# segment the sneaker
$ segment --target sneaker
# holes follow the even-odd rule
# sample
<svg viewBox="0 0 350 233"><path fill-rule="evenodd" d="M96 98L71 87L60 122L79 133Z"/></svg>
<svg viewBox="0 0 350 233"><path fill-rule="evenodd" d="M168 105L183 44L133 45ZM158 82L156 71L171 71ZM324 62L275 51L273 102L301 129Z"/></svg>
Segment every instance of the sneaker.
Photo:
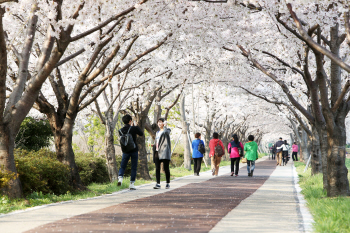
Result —
<svg viewBox="0 0 350 233"><path fill-rule="evenodd" d="M161 188L160 184L156 184L154 187L154 189L160 189Z"/></svg>
<svg viewBox="0 0 350 233"><path fill-rule="evenodd" d="M251 173L248 173L248 177L252 176L251 175Z"/></svg>
<svg viewBox="0 0 350 233"><path fill-rule="evenodd" d="M197 172L197 176L200 176L199 172L198 174Z"/></svg>
<svg viewBox="0 0 350 233"><path fill-rule="evenodd" d="M237 177L238 177L238 173L237 175L234 176Z"/></svg>
<svg viewBox="0 0 350 233"><path fill-rule="evenodd" d="M213 168L212 170L212 174L214 177L215 173L215 168Z"/></svg>
<svg viewBox="0 0 350 233"><path fill-rule="evenodd" d="M253 177L253 171L251 171L251 177Z"/></svg>
<svg viewBox="0 0 350 233"><path fill-rule="evenodd" d="M123 177L119 177L118 179L118 183L117 186L121 186L121 185L123 181Z"/></svg>
<svg viewBox="0 0 350 233"><path fill-rule="evenodd" d="M167 183L165 188L168 189L170 188L170 184L168 183Z"/></svg>
<svg viewBox="0 0 350 233"><path fill-rule="evenodd" d="M235 175L234 174L234 172L231 172L231 176Z"/></svg>
<svg viewBox="0 0 350 233"><path fill-rule="evenodd" d="M129 189L132 190L136 190L134 183L135 182L130 182L130 184Z"/></svg>

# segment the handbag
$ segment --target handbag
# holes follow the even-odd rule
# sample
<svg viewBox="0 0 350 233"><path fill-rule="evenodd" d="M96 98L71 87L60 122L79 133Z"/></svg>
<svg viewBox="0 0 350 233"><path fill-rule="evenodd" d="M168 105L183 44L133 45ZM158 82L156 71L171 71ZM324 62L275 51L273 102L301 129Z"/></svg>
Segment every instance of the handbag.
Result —
<svg viewBox="0 0 350 233"><path fill-rule="evenodd" d="M243 157L242 159L242 163L247 163L247 159Z"/></svg>
<svg viewBox="0 0 350 233"><path fill-rule="evenodd" d="M202 144L200 140L198 147L198 151L202 154L204 155L205 153L205 147L203 143Z"/></svg>
<svg viewBox="0 0 350 233"><path fill-rule="evenodd" d="M220 144L219 146L219 140L216 146L215 146L214 151L214 153L215 151L214 156L222 157L225 153L222 148Z"/></svg>

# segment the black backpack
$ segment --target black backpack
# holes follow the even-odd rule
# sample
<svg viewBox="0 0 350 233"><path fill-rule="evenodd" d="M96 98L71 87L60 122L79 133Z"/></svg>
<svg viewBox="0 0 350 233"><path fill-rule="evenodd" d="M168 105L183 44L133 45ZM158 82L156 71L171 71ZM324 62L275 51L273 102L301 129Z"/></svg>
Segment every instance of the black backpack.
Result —
<svg viewBox="0 0 350 233"><path fill-rule="evenodd" d="M121 135L120 138L120 144L123 152L126 153L131 151L135 149L136 147L136 145L133 139L131 134L129 134L129 132L131 128L131 126L130 125L128 132L125 134L124 135L120 129L119 131Z"/></svg>
<svg viewBox="0 0 350 233"><path fill-rule="evenodd" d="M205 147L203 143L202 144L200 140L198 147L198 151L202 154L204 155L205 151Z"/></svg>

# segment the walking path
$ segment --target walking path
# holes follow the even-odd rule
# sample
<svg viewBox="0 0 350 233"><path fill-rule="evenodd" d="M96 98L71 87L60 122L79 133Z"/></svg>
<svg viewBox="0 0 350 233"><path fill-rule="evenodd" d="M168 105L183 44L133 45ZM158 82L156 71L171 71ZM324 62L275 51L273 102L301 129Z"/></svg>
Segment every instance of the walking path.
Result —
<svg viewBox="0 0 350 233"><path fill-rule="evenodd" d="M154 183L141 186L135 191L126 190L101 197L80 201L75 201L41 207L32 208L26 211L0 216L0 230L5 233L16 232L210 232L303 232L309 228L305 227L304 220L293 181L294 177L292 162L284 167L276 167L274 162L265 158L257 161L254 177L247 177L246 165L242 163L239 177L232 177L227 174L231 171L229 167L220 168L219 177L212 177L210 172L203 172L200 177L190 176L177 179L171 182L171 190L164 189L164 183L161 190L153 190Z"/></svg>

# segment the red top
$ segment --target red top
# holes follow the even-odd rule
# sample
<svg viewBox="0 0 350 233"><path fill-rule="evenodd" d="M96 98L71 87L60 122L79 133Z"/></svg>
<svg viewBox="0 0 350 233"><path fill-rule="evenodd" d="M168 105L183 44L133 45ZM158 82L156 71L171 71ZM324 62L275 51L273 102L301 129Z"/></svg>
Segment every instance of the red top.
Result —
<svg viewBox="0 0 350 233"><path fill-rule="evenodd" d="M232 149L231 147L231 143L229 143L228 146L228 152L230 148L231 148L231 153L230 156L230 158L238 158L240 157L239 152L237 147L233 147ZM242 143L240 141L240 146L242 149L243 150L244 148Z"/></svg>
<svg viewBox="0 0 350 233"><path fill-rule="evenodd" d="M292 152L298 152L298 145L294 144L292 146Z"/></svg>
<svg viewBox="0 0 350 233"><path fill-rule="evenodd" d="M219 146L220 144L223 150L224 152L225 150L224 146L221 140L219 139L211 139L209 143L210 153L209 152L209 157L213 157L215 152L215 148L219 141Z"/></svg>

